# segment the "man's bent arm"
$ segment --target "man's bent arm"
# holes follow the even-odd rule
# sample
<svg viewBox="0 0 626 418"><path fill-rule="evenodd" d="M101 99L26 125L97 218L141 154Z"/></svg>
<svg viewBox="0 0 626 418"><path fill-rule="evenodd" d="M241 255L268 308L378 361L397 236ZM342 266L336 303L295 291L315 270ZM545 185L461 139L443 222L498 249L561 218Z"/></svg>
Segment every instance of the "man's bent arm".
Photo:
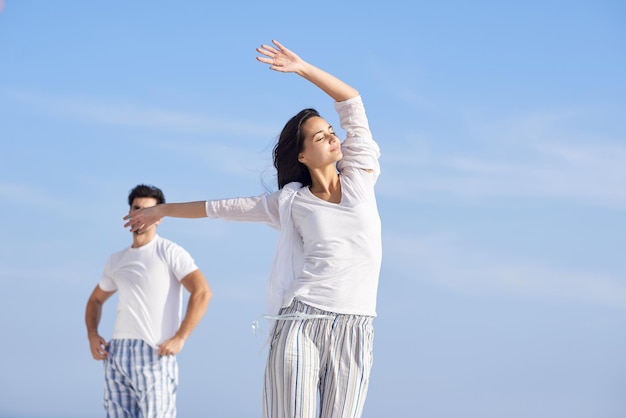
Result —
<svg viewBox="0 0 626 418"><path fill-rule="evenodd" d="M103 304L115 293L115 291L107 292L101 289L99 285L97 285L90 296L87 303L85 314L85 320L92 357L96 360L103 360L107 358L106 346L108 345L105 339L100 336L98 332L98 328L101 317Z"/></svg>
<svg viewBox="0 0 626 418"><path fill-rule="evenodd" d="M183 347L186 340L196 327L204 315L208 306L209 302L212 297L212 292L209 285L201 271L197 269L183 278L181 282L185 288L190 294L185 315L175 336L163 342L159 347L159 355L173 355L178 353Z"/></svg>

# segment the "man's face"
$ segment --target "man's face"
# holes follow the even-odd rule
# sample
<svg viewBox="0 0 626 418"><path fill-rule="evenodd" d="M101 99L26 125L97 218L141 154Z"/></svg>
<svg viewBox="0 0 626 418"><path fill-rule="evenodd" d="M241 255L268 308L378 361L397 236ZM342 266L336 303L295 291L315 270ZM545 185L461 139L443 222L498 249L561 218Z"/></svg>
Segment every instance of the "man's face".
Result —
<svg viewBox="0 0 626 418"><path fill-rule="evenodd" d="M150 197L138 197L134 199L129 211L129 215L131 216L137 211L144 208L155 206L157 205L157 199ZM159 221L142 232L142 234L155 228L161 222ZM138 231L134 231L135 234L139 235Z"/></svg>

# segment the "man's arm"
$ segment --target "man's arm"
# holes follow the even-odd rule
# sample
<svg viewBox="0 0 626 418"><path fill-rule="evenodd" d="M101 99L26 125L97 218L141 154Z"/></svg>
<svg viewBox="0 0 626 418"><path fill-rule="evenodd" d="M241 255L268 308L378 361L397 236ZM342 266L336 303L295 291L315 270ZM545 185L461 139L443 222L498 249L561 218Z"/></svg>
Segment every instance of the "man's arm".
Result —
<svg viewBox="0 0 626 418"><path fill-rule="evenodd" d="M98 327L101 319L102 307L106 300L110 298L116 291L107 292L101 289L99 285L96 286L88 300L85 315L85 319L90 347L91 353L95 360L105 360L108 355L106 348L108 344L104 338L99 335L98 331Z"/></svg>
<svg viewBox="0 0 626 418"><path fill-rule="evenodd" d="M177 332L173 337L163 342L159 347L159 355L174 355L181 351L186 340L198 324L205 313L212 295L211 289L202 272L198 268L183 278L181 282L185 288L190 294L185 315Z"/></svg>

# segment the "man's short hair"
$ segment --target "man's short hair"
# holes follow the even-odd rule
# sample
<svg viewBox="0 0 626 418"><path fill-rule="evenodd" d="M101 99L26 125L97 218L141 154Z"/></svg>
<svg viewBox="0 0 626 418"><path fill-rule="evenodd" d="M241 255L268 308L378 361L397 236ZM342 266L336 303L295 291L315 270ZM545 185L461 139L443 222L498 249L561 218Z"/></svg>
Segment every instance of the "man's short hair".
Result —
<svg viewBox="0 0 626 418"><path fill-rule="evenodd" d="M135 186L129 193L128 200L129 206L132 206L133 202L135 198L142 198L146 197L151 198L155 198L158 204L165 203L165 198L162 190L154 186L142 184Z"/></svg>

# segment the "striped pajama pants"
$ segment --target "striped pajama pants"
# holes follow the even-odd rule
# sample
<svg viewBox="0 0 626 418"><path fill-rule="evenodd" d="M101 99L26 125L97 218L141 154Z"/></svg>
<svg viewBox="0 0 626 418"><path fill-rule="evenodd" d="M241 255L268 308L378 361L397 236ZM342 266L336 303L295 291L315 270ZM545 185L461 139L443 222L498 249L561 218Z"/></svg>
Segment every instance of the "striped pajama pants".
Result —
<svg viewBox="0 0 626 418"><path fill-rule="evenodd" d="M291 320L278 320L274 328L266 366L263 399L263 418L359 418L362 413L367 391L373 359L373 317L369 316L336 314L315 308L295 300L290 306L281 309L280 314L303 313L313 315L328 315L332 317Z"/></svg>
<svg viewBox="0 0 626 418"><path fill-rule="evenodd" d="M108 418L176 418L176 394L178 383L178 366L175 356L160 356L157 350L142 340L130 339L113 339L109 344L108 349L109 353L108 358L104 361L105 379L104 407Z"/></svg>

